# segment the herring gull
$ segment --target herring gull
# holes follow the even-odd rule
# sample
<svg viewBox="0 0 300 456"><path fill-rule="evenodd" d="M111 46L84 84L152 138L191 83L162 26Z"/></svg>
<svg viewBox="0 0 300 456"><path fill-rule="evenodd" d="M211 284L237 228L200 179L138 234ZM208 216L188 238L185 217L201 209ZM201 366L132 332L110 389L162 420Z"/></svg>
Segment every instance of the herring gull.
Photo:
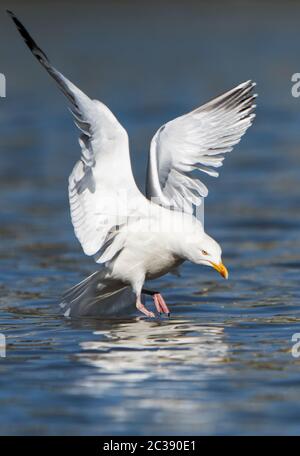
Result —
<svg viewBox="0 0 300 456"><path fill-rule="evenodd" d="M127 132L106 105L90 98L52 66L46 55L35 42L15 15L8 11L17 28L33 54L56 82L70 103L75 123L80 131L79 143L82 155L69 176L69 197L71 217L75 232L85 254L93 257L98 266L98 270L64 294L62 305L66 316L110 314L134 305L147 317L155 317L154 313L145 306L143 296L148 294L152 296L157 312L169 315L168 307L160 292L144 288L144 282L178 270L179 266L185 261L214 268L227 280L228 272L221 259L221 246L204 231L203 211L204 199L208 193L207 187L195 174L205 173L211 176L218 176L217 168L221 167L225 156L241 138L253 121L255 107L253 89L255 83L247 81L196 109L161 126L152 139L148 160L146 196L141 193L136 184L132 173Z"/></svg>

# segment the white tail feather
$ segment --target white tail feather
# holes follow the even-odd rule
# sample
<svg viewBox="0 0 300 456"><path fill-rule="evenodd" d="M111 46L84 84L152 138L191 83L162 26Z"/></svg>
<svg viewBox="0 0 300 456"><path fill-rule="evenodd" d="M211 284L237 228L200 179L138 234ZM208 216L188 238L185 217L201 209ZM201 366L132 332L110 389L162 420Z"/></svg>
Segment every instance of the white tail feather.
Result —
<svg viewBox="0 0 300 456"><path fill-rule="evenodd" d="M123 284L123 283L105 278L106 271L102 270L94 273L67 291L63 296L63 300L61 306L66 317L93 316L115 316L134 311L135 307L135 296L130 287Z"/></svg>

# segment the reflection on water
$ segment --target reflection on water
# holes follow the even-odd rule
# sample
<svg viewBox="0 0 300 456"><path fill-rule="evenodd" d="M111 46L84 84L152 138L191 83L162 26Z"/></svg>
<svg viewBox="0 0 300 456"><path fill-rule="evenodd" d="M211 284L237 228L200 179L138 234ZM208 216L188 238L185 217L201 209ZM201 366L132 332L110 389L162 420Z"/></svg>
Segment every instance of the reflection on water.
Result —
<svg viewBox="0 0 300 456"><path fill-rule="evenodd" d="M300 6L294 2L272 5L272 10L259 3L232 7L219 5L217 15L214 5L197 2L162 2L159 10L150 3L122 2L73 4L71 16L68 4L60 3L60 15L45 1L42 6L30 1L18 6L17 11L57 66L93 97L100 98L110 106L127 129L130 136L134 171L140 186L144 182L146 155L151 137L160 125L237 83L252 78L258 82L258 114L255 123L241 143L227 159L219 180L205 180L210 192L206 205L206 228L222 244L224 260L230 271L230 281L224 282L209 268L185 265L181 279L167 276L157 281L172 311L171 319L149 321L134 314L120 318L68 320L59 314L59 294L95 270L93 262L82 254L71 227L66 190L67 178L79 153L75 131L60 94L36 63L5 16L0 16L1 30L9 39L0 41L1 59L8 83L7 98L0 100L0 191L0 330L7 338L7 358L0 358L0 434L299 434L300 418L300 359L291 357L292 335L300 331L299 277L300 251L299 133L300 103L290 95L290 76L299 69L299 24Z"/></svg>
<svg viewBox="0 0 300 456"><path fill-rule="evenodd" d="M199 401L199 388L193 384L201 385L201 390L208 389L211 377L210 366L214 367L214 380L223 374L217 365L226 361L227 349L222 328L196 325L181 319L161 324L138 319L134 322L112 324L112 322L94 332L96 340L81 342L82 351L76 355L79 361L93 367L93 371L79 379L76 383L70 386L70 394L75 395L84 393L94 399L116 395L116 389L121 388L125 401L124 406L120 409L109 406L108 416L121 422L132 421L134 402L138 401L139 415L149 415L153 418L142 419L144 423L144 434L150 431L160 433L159 429L160 425L155 423L159 415L166 419L165 431L176 433L176 422L184 420L180 428L188 434L191 430L190 426L197 432L199 424L192 421L193 409L198 414L202 407ZM130 433L134 433L133 426Z"/></svg>
<svg viewBox="0 0 300 456"><path fill-rule="evenodd" d="M129 323L119 324L115 327L105 330L97 330L93 333L98 336L100 340L86 341L80 344L83 351L77 356L80 360L97 368L100 373L105 374L111 379L116 378L127 381L135 382L137 387L145 380L150 380L154 373L160 375L161 379L167 380L171 378L176 381L185 378L187 370L191 372L191 380L193 380L193 367L201 364L205 366L214 365L225 360L227 347L223 340L223 329L216 327L198 327L192 323L181 320L164 324L158 324L139 319L135 324ZM92 378L82 379L79 384L90 388L94 395L97 390L102 394L103 391L96 372ZM160 364L161 368L157 372L153 369ZM178 365L174 372L174 363Z"/></svg>

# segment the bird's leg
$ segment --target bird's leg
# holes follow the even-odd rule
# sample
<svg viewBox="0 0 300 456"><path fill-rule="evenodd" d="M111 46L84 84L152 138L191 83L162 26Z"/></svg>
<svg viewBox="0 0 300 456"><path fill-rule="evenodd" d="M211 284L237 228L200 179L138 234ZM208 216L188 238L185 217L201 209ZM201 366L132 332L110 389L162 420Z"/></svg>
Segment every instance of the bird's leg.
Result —
<svg viewBox="0 0 300 456"><path fill-rule="evenodd" d="M167 306L165 301L162 296L159 292L150 290L143 288L141 292L147 295L151 295L153 299L157 312L162 313L164 313L170 316L170 312Z"/></svg>
<svg viewBox="0 0 300 456"><path fill-rule="evenodd" d="M167 316L170 316L170 312L166 303L164 299L160 293L157 293L153 295L153 299L157 310L160 312L167 314ZM160 309L162 310L159 310Z"/></svg>
<svg viewBox="0 0 300 456"><path fill-rule="evenodd" d="M155 314L147 309L143 304L141 301L141 297L139 296L137 296L136 304L136 308L148 317L155 317Z"/></svg>
<svg viewBox="0 0 300 456"><path fill-rule="evenodd" d="M145 277L143 276L145 275L140 275L135 278L135 282L132 285L133 292L135 293L136 297L136 308L145 315L152 318L155 317L155 314L147 309L144 305L141 300L142 289Z"/></svg>

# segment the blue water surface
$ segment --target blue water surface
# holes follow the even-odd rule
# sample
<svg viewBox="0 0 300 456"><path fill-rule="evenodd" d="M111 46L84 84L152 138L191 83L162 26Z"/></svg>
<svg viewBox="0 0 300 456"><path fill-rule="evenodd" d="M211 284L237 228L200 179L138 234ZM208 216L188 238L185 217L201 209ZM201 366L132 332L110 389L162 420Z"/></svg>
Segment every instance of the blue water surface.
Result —
<svg viewBox="0 0 300 456"><path fill-rule="evenodd" d="M204 178L210 190L206 203L206 230L221 243L225 262L230 272L230 280L225 282L212 269L186 264L180 279L167 275L156 282L173 312L170 319L150 321L136 314L114 319L85 319L69 320L61 316L58 304L62 292L95 270L96 264L82 253L71 226L67 196L67 178L79 154L77 135L64 99L48 76L29 53L6 14L1 11L0 70L7 78L7 97L0 99L0 330L7 338L7 357L0 359L0 433L14 435L109 435L300 434L300 359L292 356L292 335L300 332L300 298L299 281L300 259L300 100L291 96L291 75L300 71L299 20L300 5L295 2L270 3L164 2L60 2L59 9L51 2L11 2L6 5L17 13L58 68L92 97L100 99L112 109L129 133L133 168L139 186L143 190L147 155L151 137L163 123L198 106L213 97L245 80L254 79L257 83L258 100L257 119L241 142L227 158L219 179Z"/></svg>

